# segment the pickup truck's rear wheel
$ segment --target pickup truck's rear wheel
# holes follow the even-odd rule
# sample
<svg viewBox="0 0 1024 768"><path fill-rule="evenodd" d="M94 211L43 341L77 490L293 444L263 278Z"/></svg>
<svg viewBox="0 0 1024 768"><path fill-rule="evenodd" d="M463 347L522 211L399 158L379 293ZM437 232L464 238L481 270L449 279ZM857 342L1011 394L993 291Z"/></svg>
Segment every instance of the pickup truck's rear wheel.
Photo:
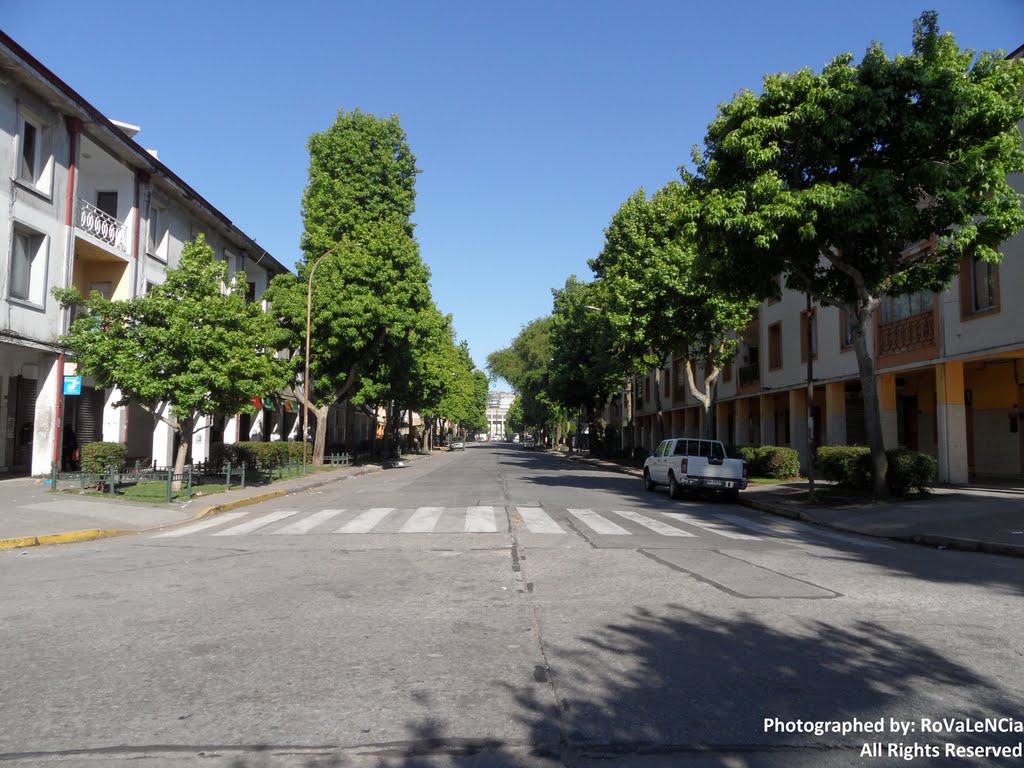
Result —
<svg viewBox="0 0 1024 768"><path fill-rule="evenodd" d="M653 491L655 488L655 484L651 479L649 471L645 467L643 475L643 481L645 490L649 491Z"/></svg>
<svg viewBox="0 0 1024 768"><path fill-rule="evenodd" d="M670 472L668 479L668 486L669 496L674 499L680 499L683 494L683 488L676 480L674 473Z"/></svg>

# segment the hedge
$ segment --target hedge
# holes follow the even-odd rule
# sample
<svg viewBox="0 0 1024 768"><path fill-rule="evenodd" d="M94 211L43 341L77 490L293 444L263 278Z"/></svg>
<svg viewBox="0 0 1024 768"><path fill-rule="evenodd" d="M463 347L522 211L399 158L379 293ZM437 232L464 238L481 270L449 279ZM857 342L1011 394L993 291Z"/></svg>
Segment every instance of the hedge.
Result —
<svg viewBox="0 0 1024 768"><path fill-rule="evenodd" d="M290 462L301 461L303 453L303 443L293 441L275 441L269 442L256 441L252 442L240 442L232 444L216 443L211 446L211 463L217 466L223 465L230 462L233 466L240 466L243 462L249 466L264 470L274 468ZM311 460L313 453L313 445L307 443L307 458Z"/></svg>
<svg viewBox="0 0 1024 768"><path fill-rule="evenodd" d="M815 466L822 474L825 479L844 485L852 487L870 487L870 452L868 448L863 446L823 446L816 449L815 460Z"/></svg>
<svg viewBox="0 0 1024 768"><path fill-rule="evenodd" d="M797 451L791 448L778 446L761 446L757 447L746 446L736 449L736 455L748 463L750 476L777 479L784 479L799 476L799 456Z"/></svg>
<svg viewBox="0 0 1024 768"><path fill-rule="evenodd" d="M81 467L83 472L90 474L100 474L105 472L111 467L116 467L119 471L127 457L127 446L121 443L103 442L91 442L83 445L81 449Z"/></svg>
<svg viewBox="0 0 1024 768"><path fill-rule="evenodd" d="M869 490L873 487L873 471L869 448L861 446L824 446L816 451L816 463L825 478L854 489ZM916 452L901 448L887 451L888 468L886 480L890 493L902 497L910 492L925 492L936 475L937 465L935 458L926 453Z"/></svg>

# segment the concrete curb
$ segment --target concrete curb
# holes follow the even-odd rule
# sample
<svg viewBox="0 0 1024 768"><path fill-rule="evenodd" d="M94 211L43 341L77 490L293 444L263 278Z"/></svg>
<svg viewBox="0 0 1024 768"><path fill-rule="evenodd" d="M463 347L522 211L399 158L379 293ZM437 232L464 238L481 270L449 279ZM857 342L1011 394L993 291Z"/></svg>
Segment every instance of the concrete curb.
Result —
<svg viewBox="0 0 1024 768"><path fill-rule="evenodd" d="M138 531L114 529L91 529L85 530L46 535L0 540L0 550L25 548L49 544L60 544L91 540L133 533Z"/></svg>

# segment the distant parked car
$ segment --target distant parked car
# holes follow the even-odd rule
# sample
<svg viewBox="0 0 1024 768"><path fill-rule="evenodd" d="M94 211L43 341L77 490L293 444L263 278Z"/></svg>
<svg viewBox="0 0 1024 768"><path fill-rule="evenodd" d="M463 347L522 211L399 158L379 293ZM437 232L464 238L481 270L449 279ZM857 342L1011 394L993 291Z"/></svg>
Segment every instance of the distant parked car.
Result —
<svg viewBox="0 0 1024 768"><path fill-rule="evenodd" d="M523 442L523 447L527 449L535 449L535 440L531 437L526 437Z"/></svg>
<svg viewBox="0 0 1024 768"><path fill-rule="evenodd" d="M465 442L463 438L455 438L451 443L448 450L465 450Z"/></svg>

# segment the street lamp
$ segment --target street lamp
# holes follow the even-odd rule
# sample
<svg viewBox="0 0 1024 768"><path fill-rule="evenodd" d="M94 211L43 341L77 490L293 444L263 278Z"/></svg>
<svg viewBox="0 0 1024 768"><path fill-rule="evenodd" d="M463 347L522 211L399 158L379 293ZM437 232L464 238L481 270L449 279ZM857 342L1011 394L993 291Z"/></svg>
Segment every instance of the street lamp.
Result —
<svg viewBox="0 0 1024 768"><path fill-rule="evenodd" d="M311 394L311 384L309 372L309 364L311 340L311 305L313 280L317 266L327 256L340 248L350 248L362 245L361 241L356 243L340 244L327 250L314 262L309 275L307 291L307 307L304 370L304 399L303 442L303 456L302 475L306 475L309 416L309 405Z"/></svg>

